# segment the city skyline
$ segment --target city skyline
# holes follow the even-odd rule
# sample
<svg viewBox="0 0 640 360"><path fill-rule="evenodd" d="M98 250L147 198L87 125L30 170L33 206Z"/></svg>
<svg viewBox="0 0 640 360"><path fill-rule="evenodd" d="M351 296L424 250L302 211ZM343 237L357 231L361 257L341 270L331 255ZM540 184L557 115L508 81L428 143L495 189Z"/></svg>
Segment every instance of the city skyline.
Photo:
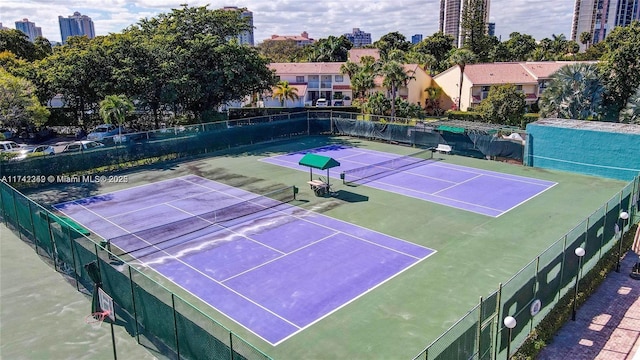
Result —
<svg viewBox="0 0 640 360"><path fill-rule="evenodd" d="M372 34L373 41L390 32L399 31L409 40L413 34L420 33L427 37L438 31L440 0L404 0L400 2L393 2L354 0L348 3L330 0L321 7L307 0L292 4L278 1L254 1L244 4L225 1L198 1L188 2L189 6L203 6L209 4L208 9L212 10L229 6L245 7L253 13L255 44L259 43L275 34L299 33L306 30L312 38L319 39L331 35L338 36L350 32L353 27ZM85 14L93 19L97 36L120 32L127 27L136 23L141 19L153 17L180 7L181 1L157 0L123 1L107 3L93 0L85 1L69 0L55 4L46 0L29 0L25 1L5 0L0 7L0 22L10 25L26 17L42 28L43 36L53 42L61 42L58 17L78 12ZM536 40L560 34L570 37L573 15L574 0L542 0L533 2L524 0L492 0L489 22L496 22L496 35L505 40L512 31L532 35Z"/></svg>

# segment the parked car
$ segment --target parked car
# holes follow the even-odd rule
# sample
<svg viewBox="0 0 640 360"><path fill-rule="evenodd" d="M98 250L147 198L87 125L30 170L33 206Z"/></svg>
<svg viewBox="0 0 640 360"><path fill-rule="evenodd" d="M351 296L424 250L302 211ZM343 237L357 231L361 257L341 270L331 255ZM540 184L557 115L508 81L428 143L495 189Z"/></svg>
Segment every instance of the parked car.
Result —
<svg viewBox="0 0 640 360"><path fill-rule="evenodd" d="M108 137L111 137L117 135L121 132L124 133L125 131L119 127L113 124L103 124L98 126L87 135L86 139L93 141L99 141L103 140Z"/></svg>
<svg viewBox="0 0 640 360"><path fill-rule="evenodd" d="M334 99L333 106L344 106L344 101L342 100L335 100Z"/></svg>
<svg viewBox="0 0 640 360"><path fill-rule="evenodd" d="M0 152L18 152L23 149L23 145L17 143L13 141L0 141Z"/></svg>
<svg viewBox="0 0 640 360"><path fill-rule="evenodd" d="M75 141L70 143L66 145L62 152L63 153L68 153L88 151L95 150L104 147L104 144L95 141L85 140L80 141Z"/></svg>
<svg viewBox="0 0 640 360"><path fill-rule="evenodd" d="M19 155L11 159L15 161L18 160L22 160L28 157L37 156L52 155L56 152L53 147L48 145L38 145L34 146L28 145L30 146L23 146L18 152Z"/></svg>
<svg viewBox="0 0 640 360"><path fill-rule="evenodd" d="M326 107L328 106L328 102L327 99L321 98L319 98L316 102L316 107Z"/></svg>

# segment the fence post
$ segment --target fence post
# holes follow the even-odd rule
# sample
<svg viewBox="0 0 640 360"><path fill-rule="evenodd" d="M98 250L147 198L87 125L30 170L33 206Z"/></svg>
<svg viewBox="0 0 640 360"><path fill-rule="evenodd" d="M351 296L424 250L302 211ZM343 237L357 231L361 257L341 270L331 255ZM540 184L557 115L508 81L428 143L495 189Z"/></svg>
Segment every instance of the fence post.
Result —
<svg viewBox="0 0 640 360"><path fill-rule="evenodd" d="M233 340L233 334L230 330L229 333L229 339L230 355L230 359L232 360L234 359Z"/></svg>
<svg viewBox="0 0 640 360"><path fill-rule="evenodd" d="M133 317L135 325L136 333L136 338L139 345L140 343L140 333L139 326L137 318L136 304L135 297L134 284L131 267L132 266L128 265L129 275L131 294L131 298L133 310Z"/></svg>
<svg viewBox="0 0 640 360"><path fill-rule="evenodd" d="M566 254L567 236L565 233L563 240L562 263L561 261L560 278L559 287L557 291L558 298L557 299L558 301L561 297L561 294L560 294L562 287L564 275L565 264Z"/></svg>
<svg viewBox="0 0 640 360"><path fill-rule="evenodd" d="M16 191L13 189L11 189L12 193L13 202L15 215L16 217L16 225L15 223L16 228L18 231L19 238L22 240L22 231L19 229L21 228L19 219L15 195L16 197Z"/></svg>
<svg viewBox="0 0 640 360"><path fill-rule="evenodd" d="M5 206L5 203L2 196L3 191L2 190L6 185L7 184L3 181L0 181L0 211L5 222L5 226L9 227L8 226L8 221L6 213L4 210Z"/></svg>
<svg viewBox="0 0 640 360"><path fill-rule="evenodd" d="M481 341L482 325L483 303L483 298L484 297L480 296L479 301L479 306L478 323L476 341L476 347L478 355L478 357L480 360L482 355L481 346Z"/></svg>
<svg viewBox="0 0 640 360"><path fill-rule="evenodd" d="M33 219L33 212L31 207L32 203L29 199L28 202L28 207L30 218L32 230L33 239L35 246L36 250L36 254L38 254L39 253L38 240L36 236L35 229L35 225Z"/></svg>
<svg viewBox="0 0 640 360"><path fill-rule="evenodd" d="M72 263L73 261L72 267L76 284L77 291L80 291L79 284L79 280L78 275L76 270L76 266L75 249L74 242L71 236L71 229L69 225L65 226L67 231L67 237L70 243L70 247L72 255Z"/></svg>
<svg viewBox="0 0 640 360"><path fill-rule="evenodd" d="M501 298L502 288L503 284L501 283L500 282L497 294L496 313L497 315L496 320L496 328L494 346L494 352L493 356L494 360L497 357L499 345L498 342L500 331L500 327L502 322L501 317L501 310L500 312L501 306Z"/></svg>
<svg viewBox="0 0 640 360"><path fill-rule="evenodd" d="M179 339L177 323L177 312L175 306L175 294L171 293L171 297L173 314L174 330L175 341L177 357L179 360L180 358Z"/></svg>

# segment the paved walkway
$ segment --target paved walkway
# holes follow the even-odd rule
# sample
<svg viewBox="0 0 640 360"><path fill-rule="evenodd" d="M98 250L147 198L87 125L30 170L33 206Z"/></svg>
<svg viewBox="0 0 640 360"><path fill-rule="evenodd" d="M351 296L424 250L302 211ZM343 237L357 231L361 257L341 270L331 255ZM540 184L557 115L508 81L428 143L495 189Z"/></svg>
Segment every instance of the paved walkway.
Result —
<svg viewBox="0 0 640 360"><path fill-rule="evenodd" d="M560 331L549 346L545 347L536 359L540 360L589 360L593 359L604 360L640 360L640 280L634 280L629 276L632 266L638 258L633 252L629 252L623 260L620 273L612 272L598 289L577 312L576 321L569 321Z"/></svg>

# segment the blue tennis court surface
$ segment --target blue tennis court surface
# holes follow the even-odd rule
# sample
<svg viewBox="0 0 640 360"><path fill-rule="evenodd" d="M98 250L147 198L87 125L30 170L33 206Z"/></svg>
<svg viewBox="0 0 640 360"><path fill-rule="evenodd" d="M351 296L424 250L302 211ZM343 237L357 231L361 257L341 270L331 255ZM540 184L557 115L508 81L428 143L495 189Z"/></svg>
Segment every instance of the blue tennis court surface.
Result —
<svg viewBox="0 0 640 360"><path fill-rule="evenodd" d="M277 344L325 317L433 254L433 250L265 197L196 176L187 176L56 205L55 208L91 231L111 241L111 246L127 254L136 262L153 269L273 345ZM218 208L222 214L231 204L240 204L238 208L252 207L258 211L239 218L226 217L222 220L211 211Z"/></svg>
<svg viewBox="0 0 640 360"><path fill-rule="evenodd" d="M362 184L371 187L489 216L497 217L503 214L552 187L558 183L548 181L456 165L434 159L428 160L378 176L363 179ZM388 162L397 159L402 159L399 155L371 150L338 145L331 145L262 159L263 162L308 172L310 168L297 164L306 153L314 153L336 159L340 162L340 166L330 170L331 177L339 178L340 173L365 166Z"/></svg>

